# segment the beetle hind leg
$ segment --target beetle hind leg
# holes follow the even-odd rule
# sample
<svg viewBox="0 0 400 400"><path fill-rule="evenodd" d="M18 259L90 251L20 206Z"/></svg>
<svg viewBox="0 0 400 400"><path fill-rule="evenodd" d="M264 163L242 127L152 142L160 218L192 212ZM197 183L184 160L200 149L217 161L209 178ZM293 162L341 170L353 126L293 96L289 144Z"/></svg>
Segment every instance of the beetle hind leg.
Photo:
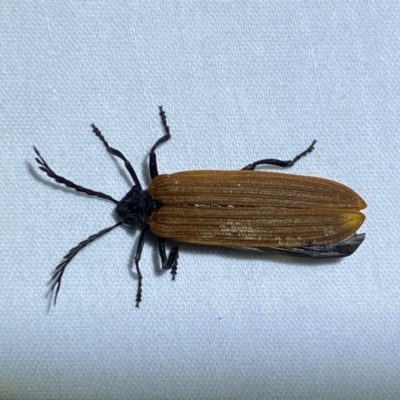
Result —
<svg viewBox="0 0 400 400"><path fill-rule="evenodd" d="M172 247L172 248L169 253L168 257L167 257L165 245L166 241L165 238L160 238L158 239L159 243L159 252L162 264L162 269L167 270L171 270L172 280L175 280L175 278L177 271L177 261L179 256L178 247L176 246Z"/></svg>
<svg viewBox="0 0 400 400"><path fill-rule="evenodd" d="M287 168L287 167L291 167L301 158L305 156L309 153L313 151L316 140L313 140L313 141L309 147L304 151L298 155L292 160L286 160L288 161L273 159L265 159L259 160L248 165L241 169L244 170L253 170L259 165L272 165Z"/></svg>

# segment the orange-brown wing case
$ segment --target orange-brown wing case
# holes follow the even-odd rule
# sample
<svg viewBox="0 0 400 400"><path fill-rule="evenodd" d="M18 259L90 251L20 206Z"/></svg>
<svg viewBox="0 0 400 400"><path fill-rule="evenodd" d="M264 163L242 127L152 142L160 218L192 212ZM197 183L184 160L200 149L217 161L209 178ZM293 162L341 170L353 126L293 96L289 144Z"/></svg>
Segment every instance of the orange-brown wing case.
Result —
<svg viewBox="0 0 400 400"><path fill-rule="evenodd" d="M161 208L153 213L149 222L151 231L157 236L190 243L237 247L271 247L288 248L312 245L325 245L335 243L352 236L363 223L365 216L359 211L367 207L362 198L351 189L339 183L325 179L305 176L259 171L187 171L155 177L149 187L150 194L162 203Z"/></svg>

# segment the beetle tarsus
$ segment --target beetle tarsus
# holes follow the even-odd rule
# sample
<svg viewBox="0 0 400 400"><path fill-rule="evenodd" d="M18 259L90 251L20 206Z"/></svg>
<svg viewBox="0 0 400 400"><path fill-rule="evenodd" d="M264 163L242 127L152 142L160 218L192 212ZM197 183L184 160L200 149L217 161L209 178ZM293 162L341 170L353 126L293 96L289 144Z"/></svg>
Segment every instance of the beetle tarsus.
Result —
<svg viewBox="0 0 400 400"><path fill-rule="evenodd" d="M138 279L138 283L136 297L136 308L139 308L139 305L141 301L142 291L142 277L141 275Z"/></svg>
<svg viewBox="0 0 400 400"><path fill-rule="evenodd" d="M179 256L178 247L176 246L174 246L170 251L168 259L167 266L171 271L172 280L176 280L175 279L177 272L177 267L178 263L177 261Z"/></svg>

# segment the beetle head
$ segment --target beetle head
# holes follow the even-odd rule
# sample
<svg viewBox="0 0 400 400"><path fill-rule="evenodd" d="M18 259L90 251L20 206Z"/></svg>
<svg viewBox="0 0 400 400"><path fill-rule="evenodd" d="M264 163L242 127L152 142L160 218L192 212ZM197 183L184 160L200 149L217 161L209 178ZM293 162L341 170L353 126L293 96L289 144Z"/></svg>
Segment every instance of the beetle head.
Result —
<svg viewBox="0 0 400 400"><path fill-rule="evenodd" d="M117 205L116 210L118 216L125 226L130 226L145 227L147 218L146 211L146 196L144 191L137 185L134 185L131 189L120 201Z"/></svg>

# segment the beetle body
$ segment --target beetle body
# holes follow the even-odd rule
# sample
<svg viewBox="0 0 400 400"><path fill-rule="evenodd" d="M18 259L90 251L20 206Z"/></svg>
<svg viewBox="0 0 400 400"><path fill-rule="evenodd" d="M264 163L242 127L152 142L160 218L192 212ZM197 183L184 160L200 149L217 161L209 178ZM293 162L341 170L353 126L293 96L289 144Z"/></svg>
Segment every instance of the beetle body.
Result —
<svg viewBox="0 0 400 400"><path fill-rule="evenodd" d="M325 179L287 174L257 171L186 171L168 175L158 175L150 184L149 191L153 198L163 205L151 215L149 221L150 230L157 236L172 239L176 241L207 245L253 248L281 247L279 248L303 247L311 244L321 246L341 241L353 235L361 225L366 217L359 211L367 206L365 202L351 189L341 184Z"/></svg>
<svg viewBox="0 0 400 400"><path fill-rule="evenodd" d="M150 231L158 237L160 257L163 269L170 269L174 279L177 270L178 248L174 246L167 257L165 239L202 245L222 246L276 252L296 256L319 258L343 257L352 254L364 240L365 235L356 233L366 217L361 212L366 206L364 200L351 189L337 182L320 178L254 170L258 165L273 165L283 167L291 167L302 157L313 150L315 141L307 149L292 160L263 159L252 163L238 171L185 171L167 175L158 173L155 149L171 138L164 111L160 108L160 114L165 133L151 148L149 166L152 180L148 189L143 189L130 163L120 151L110 147L98 128L92 125L93 131L103 143L109 153L123 160L134 184L130 191L119 201L106 194L82 187L58 175L53 171L35 148L40 169L57 182L81 192L106 199L115 203L118 222L83 241L70 251L56 268L50 282L50 293L54 295L55 303L66 266L83 247L120 225L139 228L141 232L136 249L135 262L138 278L136 305L141 301L142 276L139 263L146 235Z"/></svg>

